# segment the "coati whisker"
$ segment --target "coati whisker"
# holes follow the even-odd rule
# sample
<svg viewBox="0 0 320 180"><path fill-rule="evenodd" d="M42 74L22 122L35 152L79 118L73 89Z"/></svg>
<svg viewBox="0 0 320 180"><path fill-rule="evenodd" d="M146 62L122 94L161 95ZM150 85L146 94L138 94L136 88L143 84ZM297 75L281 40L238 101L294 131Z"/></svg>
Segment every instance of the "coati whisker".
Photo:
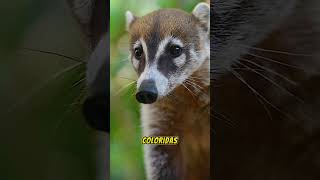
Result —
<svg viewBox="0 0 320 180"><path fill-rule="evenodd" d="M294 56L309 57L320 57L316 55L306 54L302 54L289 52L276 50L267 49L261 48L250 46L243 45L241 46L245 47L249 49L252 49L258 51L267 52L281 54L290 56Z"/></svg>
<svg viewBox="0 0 320 180"><path fill-rule="evenodd" d="M260 97L255 94L254 94L256 98L262 106L264 109L270 121L274 120L273 119L272 115L269 109L266 104Z"/></svg>
<svg viewBox="0 0 320 180"><path fill-rule="evenodd" d="M136 79L127 78L127 77L118 76L119 78L133 81L136 81Z"/></svg>
<svg viewBox="0 0 320 180"><path fill-rule="evenodd" d="M289 91L281 86L275 82L271 80L271 79L255 70L254 72L251 67L247 66L244 64L240 62L237 62L248 69L246 70L248 70L257 74L266 79L267 78L268 78L267 80L279 88L287 93L291 96L293 97L302 104L305 104L305 101L293 94ZM268 115L270 120L272 120L273 119L269 109L267 107L264 102L261 102L261 99L258 99L262 104L264 107ZM304 118L309 118L307 119L312 120L312 118L310 118L302 109L302 111ZM287 113L287 117L291 119L293 119L292 116Z"/></svg>
<svg viewBox="0 0 320 180"><path fill-rule="evenodd" d="M30 48L22 48L22 50L24 50L28 51L41 53L53 55L65 58L75 62L85 63L84 61L77 57L73 57L62 54L55 52L41 50Z"/></svg>
<svg viewBox="0 0 320 180"><path fill-rule="evenodd" d="M238 63L240 64L251 71L257 74L271 83L280 89L288 94L293 97L301 103L305 103L304 102L303 100L292 93L285 88L280 85L268 77L261 73L255 70L250 67L239 61Z"/></svg>
<svg viewBox="0 0 320 180"><path fill-rule="evenodd" d="M26 50L28 51L42 53L56 56L65 58L75 62L84 63L86 62L77 57L73 57L69 56L59 53L50 51L46 51L37 49L29 48L22 48L22 50ZM85 79L85 77L79 80L79 81L72 85L72 87L75 87L82 83ZM85 72L80 74L80 77L85 75Z"/></svg>
<svg viewBox="0 0 320 180"><path fill-rule="evenodd" d="M258 55L254 54L248 52L247 54L254 57L258 57L256 58L259 59L268 61L282 65L288 67L303 71L305 71L305 69L297 66L293 65L278 61L273 59Z"/></svg>
<svg viewBox="0 0 320 180"><path fill-rule="evenodd" d="M196 83L202 83L200 81L194 80L189 78L187 79L186 80L186 81L198 87L198 88L202 90L203 89L205 89L203 87Z"/></svg>
<svg viewBox="0 0 320 180"><path fill-rule="evenodd" d="M265 102L275 109L276 110L281 113L285 116L291 119L293 118L287 113L280 109L275 105L272 103L262 95L254 88L245 80L244 79L240 74L232 69L229 69L229 73L230 72L238 79L244 84L255 94L259 97Z"/></svg>
<svg viewBox="0 0 320 180"><path fill-rule="evenodd" d="M189 85L193 90L194 88L194 91L204 93L201 89L197 88L193 83L187 80L185 81L186 85ZM196 92L194 92L194 93L195 93Z"/></svg>
<svg viewBox="0 0 320 180"><path fill-rule="evenodd" d="M224 120L226 119L224 119L219 116L217 116L213 114L214 115L210 115L210 117L214 118L221 121L226 123L229 127L233 127L233 125L226 121Z"/></svg>
<svg viewBox="0 0 320 180"><path fill-rule="evenodd" d="M84 87L83 90L82 88L78 96L75 97L72 103L68 104L67 106L71 107L75 106L82 105L84 100L85 100L84 98L86 97L86 93L87 93Z"/></svg>
<svg viewBox="0 0 320 180"><path fill-rule="evenodd" d="M183 83L185 83L184 81L181 85L188 91L189 91L193 98L195 98L196 94L195 96L194 92L189 89L186 84Z"/></svg>
<svg viewBox="0 0 320 180"><path fill-rule="evenodd" d="M187 78L189 79L196 80L198 82L202 82L200 81L205 79L206 78L198 77L191 76Z"/></svg>
<svg viewBox="0 0 320 180"><path fill-rule="evenodd" d="M271 121L273 120L272 115L269 109L266 105L266 104L260 97L255 94L254 95L257 100L262 106L264 109L264 110L268 116L268 117ZM250 72L254 72L250 69L246 68L232 68L235 70L245 70ZM265 72L265 70L257 69L259 70L255 69L257 71L261 71Z"/></svg>
<svg viewBox="0 0 320 180"><path fill-rule="evenodd" d="M251 71L246 68L236 67L232 69L236 70L240 70ZM267 71L260 69L258 69L252 68L258 71L265 72Z"/></svg>
<svg viewBox="0 0 320 180"><path fill-rule="evenodd" d="M201 80L200 79L196 79L188 78L187 80L191 81L196 84L198 85L196 86L200 86L196 83L201 83ZM202 87L201 86L201 88L202 88Z"/></svg>
<svg viewBox="0 0 320 180"><path fill-rule="evenodd" d="M85 0L87 1L83 1L79 4L77 5L79 6L74 6L73 9L76 10L80 9L86 6L89 8L91 6L88 4L92 4L92 1L90 0Z"/></svg>
<svg viewBox="0 0 320 180"><path fill-rule="evenodd" d="M72 85L72 88L76 87L80 84L86 80L86 78L83 78L79 80Z"/></svg>
<svg viewBox="0 0 320 180"><path fill-rule="evenodd" d="M18 107L29 101L37 92L48 85L51 81L56 79L63 75L65 73L71 71L80 66L83 65L83 62L77 62L77 63L62 70L58 72L53 75L48 79L45 81L41 83L37 86L33 88L32 89L25 97L18 102L13 105L8 109L8 113L12 113L14 109L15 110Z"/></svg>
<svg viewBox="0 0 320 180"><path fill-rule="evenodd" d="M320 65L319 40L320 34L319 27L319 1L315 0L304 1L300 0L271 0L267 1L259 0L215 0L212 7L213 29L212 38L210 42L212 49L211 67L218 68L222 75L216 75L218 82L223 82L225 86L219 89L213 88L214 96L218 98L212 103L218 110L226 113L239 123L240 128L232 130L225 129L220 122L216 124L215 129L219 135L213 137L216 141L216 156L221 167L213 170L215 179L248 179L253 180L266 178L267 173L267 179L290 179L294 178L301 179L305 177L318 178L320 174L312 169L319 169L318 159L320 142L312 136L319 133L319 72ZM264 75L304 101L301 103L258 74ZM239 64L239 69L237 65L238 60L250 68L245 68ZM250 158L254 161L234 161L239 158L244 160ZM229 72L228 68L238 73ZM270 158L276 154L277 158ZM230 95L235 91L237 91L234 95ZM253 171L247 167L253 167ZM267 172L275 172L271 175Z"/></svg>
<svg viewBox="0 0 320 180"><path fill-rule="evenodd" d="M195 82L190 80L191 79L187 79L186 82L188 84L196 91L201 93L205 94L204 89L204 88L200 86L200 85Z"/></svg>
<svg viewBox="0 0 320 180"><path fill-rule="evenodd" d="M250 71L252 70L245 68L237 67L232 69L236 70L240 70L245 71L252 72L254 71ZM263 69L259 69L253 68L255 70L259 72L264 72L269 73L267 71Z"/></svg>
<svg viewBox="0 0 320 180"><path fill-rule="evenodd" d="M236 125L235 122L234 122L227 117L221 113L220 113L214 109L212 107L213 113L213 117L218 117L214 115L216 114L220 117L222 117L218 120L221 120L227 123L229 126L234 127Z"/></svg>
<svg viewBox="0 0 320 180"><path fill-rule="evenodd" d="M239 58L239 60L247 62L260 68L268 72L280 77L281 78L291 84L295 86L299 85L294 81L279 73L275 71L264 66L260 65L259 64L247 59L241 58Z"/></svg>
<svg viewBox="0 0 320 180"><path fill-rule="evenodd" d="M134 82L131 82L121 87L113 96L117 96L126 89L133 85L134 85L138 82L136 81L132 81Z"/></svg>
<svg viewBox="0 0 320 180"><path fill-rule="evenodd" d="M199 77L195 76L191 76L187 78L197 80L199 80L200 83L202 81L200 80L205 80L205 78L204 77L200 77L199 75Z"/></svg>
<svg viewBox="0 0 320 180"><path fill-rule="evenodd" d="M125 59L124 59L117 61L110 62L110 64L120 64L126 62L130 62L128 58L127 58Z"/></svg>
<svg viewBox="0 0 320 180"><path fill-rule="evenodd" d="M86 91L80 91L80 92L79 96L75 97L72 103L68 104L65 111L60 119L58 119L56 125L52 128L52 132L51 133L53 137L51 138L55 138L54 137L59 134L57 133L60 127L61 128L63 123L65 120L66 116L70 113L74 112L75 109L77 109L73 106L81 106L83 102L81 101L83 101L86 94Z"/></svg>

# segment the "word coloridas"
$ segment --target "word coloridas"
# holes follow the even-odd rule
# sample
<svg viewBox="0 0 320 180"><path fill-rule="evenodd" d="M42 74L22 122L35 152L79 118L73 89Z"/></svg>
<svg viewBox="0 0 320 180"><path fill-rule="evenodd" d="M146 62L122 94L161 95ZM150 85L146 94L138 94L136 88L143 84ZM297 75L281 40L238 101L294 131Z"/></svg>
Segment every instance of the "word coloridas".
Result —
<svg viewBox="0 0 320 180"><path fill-rule="evenodd" d="M144 144L148 144L165 145L177 145L179 140L179 137L177 136L144 136L143 138L142 136L141 143Z"/></svg>

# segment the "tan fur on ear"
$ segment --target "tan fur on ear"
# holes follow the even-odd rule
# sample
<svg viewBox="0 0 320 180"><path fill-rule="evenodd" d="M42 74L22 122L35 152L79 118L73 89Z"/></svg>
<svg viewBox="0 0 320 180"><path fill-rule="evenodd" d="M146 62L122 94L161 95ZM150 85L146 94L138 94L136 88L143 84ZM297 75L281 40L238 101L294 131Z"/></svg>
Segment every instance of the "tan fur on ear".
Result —
<svg viewBox="0 0 320 180"><path fill-rule="evenodd" d="M125 13L126 19L126 30L129 31L129 29L132 23L135 21L136 17L136 15L135 17L131 11L126 11L126 15Z"/></svg>
<svg viewBox="0 0 320 180"><path fill-rule="evenodd" d="M199 2L193 10L192 13L195 17L199 19L201 23L206 24L208 29L210 29L210 8L209 4L202 2L200 4Z"/></svg>

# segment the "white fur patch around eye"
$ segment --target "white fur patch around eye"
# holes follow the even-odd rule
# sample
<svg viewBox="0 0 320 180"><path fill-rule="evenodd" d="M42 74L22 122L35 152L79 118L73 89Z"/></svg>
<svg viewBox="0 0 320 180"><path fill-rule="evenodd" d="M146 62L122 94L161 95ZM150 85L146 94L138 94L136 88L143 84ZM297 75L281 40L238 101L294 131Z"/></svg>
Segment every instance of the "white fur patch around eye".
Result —
<svg viewBox="0 0 320 180"><path fill-rule="evenodd" d="M143 38L140 38L140 42L142 46L145 59L145 63L147 67L148 64L148 51L146 43Z"/></svg>
<svg viewBox="0 0 320 180"><path fill-rule="evenodd" d="M134 49L140 46L141 44L141 43L138 39L133 45L133 49Z"/></svg>
<svg viewBox="0 0 320 180"><path fill-rule="evenodd" d="M138 60L133 56L135 55L130 54L129 56L130 60L132 57L132 63L135 69L138 69L139 65L139 60ZM139 40L137 41L133 44L133 49L137 48L137 47L141 46L141 42Z"/></svg>
<svg viewBox="0 0 320 180"><path fill-rule="evenodd" d="M172 36L169 36L165 38L159 43L158 49L156 53L155 58L156 60L160 58L158 57L162 56L160 55L163 54L168 43L172 40Z"/></svg>
<svg viewBox="0 0 320 180"><path fill-rule="evenodd" d="M130 60L132 57L132 63L135 69L138 70L139 66L139 61L130 54L129 57Z"/></svg>
<svg viewBox="0 0 320 180"><path fill-rule="evenodd" d="M178 46L183 47L184 45L180 39L176 38L172 38L171 41L171 43Z"/></svg>
<svg viewBox="0 0 320 180"><path fill-rule="evenodd" d="M173 60L174 64L178 67L182 67L185 63L186 61L186 56L187 55L183 54L182 55L178 57ZM184 47L184 45L180 39L176 38L172 38L171 41L172 44L175 45L179 46L180 47Z"/></svg>
<svg viewBox="0 0 320 180"><path fill-rule="evenodd" d="M178 67L181 67L185 64L186 60L186 56L187 55L183 54L182 55L178 57L173 60L174 64Z"/></svg>

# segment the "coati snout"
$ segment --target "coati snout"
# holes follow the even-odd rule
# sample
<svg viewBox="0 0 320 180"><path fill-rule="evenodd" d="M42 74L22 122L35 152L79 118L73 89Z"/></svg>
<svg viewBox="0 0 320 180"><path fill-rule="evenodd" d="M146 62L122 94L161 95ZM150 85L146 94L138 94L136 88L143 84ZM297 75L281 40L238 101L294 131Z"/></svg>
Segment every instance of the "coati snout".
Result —
<svg viewBox="0 0 320 180"><path fill-rule="evenodd" d="M137 93L136 94L136 98L138 102L145 104L150 104L156 101L158 96L158 92L154 81L152 80L144 80L141 84L139 88Z"/></svg>
<svg viewBox="0 0 320 180"><path fill-rule="evenodd" d="M134 69L138 74L136 98L138 102L145 104L150 104L160 100L164 97L166 97L179 87L184 86L189 83L190 79L200 78L195 76L194 72L199 71L204 66L206 66L206 62L209 58L209 6L204 3L199 3L194 9L192 13L188 13L177 9L163 9L152 12L141 17L137 17L130 11L126 11L126 24L130 39L130 59Z"/></svg>

